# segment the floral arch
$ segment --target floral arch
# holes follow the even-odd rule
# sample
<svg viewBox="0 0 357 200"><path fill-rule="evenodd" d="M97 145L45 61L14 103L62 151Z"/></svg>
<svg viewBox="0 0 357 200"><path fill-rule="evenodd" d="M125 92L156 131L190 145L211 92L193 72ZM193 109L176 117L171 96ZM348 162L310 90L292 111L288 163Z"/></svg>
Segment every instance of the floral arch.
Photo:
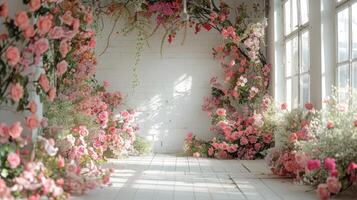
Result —
<svg viewBox="0 0 357 200"><path fill-rule="evenodd" d="M96 44L95 37L96 29L100 30L100 20L102 16L112 16L115 24L122 16L127 20L126 33L136 29L138 33L138 38L136 62L139 62L140 54L144 41L160 28L166 30L162 43L174 40L177 31L193 28L197 34L202 29L217 30L224 40L223 44L213 48L213 56L220 62L224 76L223 84L216 78L211 79L212 93L204 103L203 108L212 118L212 130L218 134L211 142L204 142L189 134L186 140L186 152L195 156L206 156L220 158L256 159L264 157L268 149L273 145L276 129L275 110L268 92L271 67L267 62L262 52L264 44L266 23L247 23L246 19L248 14L243 7L237 8L238 15L232 20L230 7L221 0L218 6L212 1L203 0L193 1L170 0L164 1L144 0L140 1L60 0L23 0L25 9L11 13L9 6L10 2L3 0L0 5L0 18L3 23L0 35L0 105L18 113L23 118L18 121L9 121L0 124L0 197L4 199L23 198L38 199L42 196L57 199L66 199L71 194L80 194L103 184L108 184L111 170L102 167L108 158L120 156L131 149L136 137L135 133L138 127L135 123L133 109L119 109L123 96L120 92L107 92L108 82L99 83L95 78L97 61L94 51ZM306 121L314 109L310 106L293 129L300 133L293 141L305 141ZM348 169L349 177L355 175L356 165L351 161ZM310 160L310 167L316 169L319 162L318 158ZM298 171L278 166L295 176ZM156 22L153 30L149 26L153 18ZM325 170L334 171L335 167L328 165ZM333 165L334 161L324 161Z"/></svg>

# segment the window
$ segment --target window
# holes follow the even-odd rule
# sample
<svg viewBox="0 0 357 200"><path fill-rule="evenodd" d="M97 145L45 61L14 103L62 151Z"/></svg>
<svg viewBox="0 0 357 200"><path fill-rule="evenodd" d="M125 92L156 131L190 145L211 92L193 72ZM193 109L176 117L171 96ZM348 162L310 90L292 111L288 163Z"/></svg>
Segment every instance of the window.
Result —
<svg viewBox="0 0 357 200"><path fill-rule="evenodd" d="M337 60L336 75L337 86L341 89L340 98L344 100L344 96L349 94L348 88L357 89L357 0L336 0L337 6L337 18L336 22L337 28L337 49L336 56Z"/></svg>
<svg viewBox="0 0 357 200"><path fill-rule="evenodd" d="M285 63L285 79L286 89L285 94L286 102L291 109L299 106L303 106L305 103L310 101L310 52L309 47L310 43L309 28L309 0L283 0L284 20L284 35Z"/></svg>

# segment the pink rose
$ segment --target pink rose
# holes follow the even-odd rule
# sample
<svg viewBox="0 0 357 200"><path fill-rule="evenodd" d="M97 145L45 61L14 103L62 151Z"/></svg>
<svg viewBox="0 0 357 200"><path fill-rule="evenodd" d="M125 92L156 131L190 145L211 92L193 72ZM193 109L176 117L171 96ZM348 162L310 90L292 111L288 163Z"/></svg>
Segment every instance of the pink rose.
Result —
<svg viewBox="0 0 357 200"><path fill-rule="evenodd" d="M25 29L29 24L29 19L27 13L24 11L20 11L22 12L17 13L15 17L15 25L22 29Z"/></svg>
<svg viewBox="0 0 357 200"><path fill-rule="evenodd" d="M72 25L73 21L73 19L71 11L66 11L65 13L61 18L61 22L69 26L70 25Z"/></svg>
<svg viewBox="0 0 357 200"><path fill-rule="evenodd" d="M213 156L214 152L214 148L210 147L208 150L208 154L209 156Z"/></svg>
<svg viewBox="0 0 357 200"><path fill-rule="evenodd" d="M321 167L321 165L320 160L316 159L314 160L309 160L307 163L307 169L310 171L312 171Z"/></svg>
<svg viewBox="0 0 357 200"><path fill-rule="evenodd" d="M22 85L21 85L18 83L13 84L13 82L10 86L10 93L11 99L16 102L17 102L23 97L24 91Z"/></svg>
<svg viewBox="0 0 357 200"><path fill-rule="evenodd" d="M9 3L5 2L4 3L0 5L0 16L3 17L7 17L8 15L8 4Z"/></svg>
<svg viewBox="0 0 357 200"><path fill-rule="evenodd" d="M38 40L37 40L34 45L35 45L35 54L38 56L40 56L44 54L49 48L49 43L47 39L46 38L42 38Z"/></svg>
<svg viewBox="0 0 357 200"><path fill-rule="evenodd" d="M21 122L16 122L10 126L8 130L9 131L9 135L14 139L18 138L18 136L19 138L21 134L23 130L23 129L20 123Z"/></svg>
<svg viewBox="0 0 357 200"><path fill-rule="evenodd" d="M312 103L307 103L304 105L307 110L312 110L314 107Z"/></svg>
<svg viewBox="0 0 357 200"><path fill-rule="evenodd" d="M63 157L61 156L59 156L57 162L58 169L59 168L64 168L65 166L65 161Z"/></svg>
<svg viewBox="0 0 357 200"><path fill-rule="evenodd" d="M31 116L27 117L26 118L26 123L28 128L32 130L33 129L37 128L39 124L39 122L36 116L37 115L32 114Z"/></svg>
<svg viewBox="0 0 357 200"><path fill-rule="evenodd" d="M65 58L68 53L69 52L71 48L67 41L66 40L62 40L60 43L59 50L62 57L63 58Z"/></svg>
<svg viewBox="0 0 357 200"><path fill-rule="evenodd" d="M31 11L33 12L38 10L41 6L41 0L30 0L29 4L28 5Z"/></svg>
<svg viewBox="0 0 357 200"><path fill-rule="evenodd" d="M8 47L5 53L5 56L9 65L13 66L17 64L20 60L20 54L19 49L13 46L9 46L11 47Z"/></svg>
<svg viewBox="0 0 357 200"><path fill-rule="evenodd" d="M46 75L45 74L41 74L38 81L43 90L47 93L50 89L50 85L49 80L48 80Z"/></svg>
<svg viewBox="0 0 357 200"><path fill-rule="evenodd" d="M89 26L93 21L93 16L92 12L88 12L85 16L84 21L85 19L85 21Z"/></svg>
<svg viewBox="0 0 357 200"><path fill-rule="evenodd" d="M298 139L298 137L296 133L291 133L289 136L288 141L291 143L293 143L297 141Z"/></svg>
<svg viewBox="0 0 357 200"><path fill-rule="evenodd" d="M37 105L34 101L30 101L30 103L28 105L28 109L29 109L31 113L36 113L37 109Z"/></svg>
<svg viewBox="0 0 357 200"><path fill-rule="evenodd" d="M110 177L111 176L107 175L102 177L104 178L102 179L103 183L104 184L108 184L110 181Z"/></svg>
<svg viewBox="0 0 357 200"><path fill-rule="evenodd" d="M27 27L23 30L23 34L26 39L29 39L35 35L35 32L33 26L29 26Z"/></svg>
<svg viewBox="0 0 357 200"><path fill-rule="evenodd" d="M62 61L61 62L57 64L56 68L56 72L57 76L62 76L66 71L68 67L68 63L64 60Z"/></svg>
<svg viewBox="0 0 357 200"><path fill-rule="evenodd" d="M329 129L333 129L334 127L334 123L331 121L330 120L327 124L327 128Z"/></svg>
<svg viewBox="0 0 357 200"><path fill-rule="evenodd" d="M263 137L263 142L267 144L271 142L272 140L272 136L273 138L272 134L264 134Z"/></svg>
<svg viewBox="0 0 357 200"><path fill-rule="evenodd" d="M72 24L72 28L74 31L78 31L78 30L80 26L80 20L76 18L74 19L73 20Z"/></svg>
<svg viewBox="0 0 357 200"><path fill-rule="evenodd" d="M15 153L9 153L7 157L7 161L9 164L10 168L15 169L13 168L17 168L20 164L21 161L19 156Z"/></svg>
<svg viewBox="0 0 357 200"><path fill-rule="evenodd" d="M219 116L225 116L226 114L226 110L222 108L218 108L220 109L217 109L216 114Z"/></svg>
<svg viewBox="0 0 357 200"><path fill-rule="evenodd" d="M56 26L50 30L49 34L49 38L52 39L59 39L63 37L64 37L64 32L63 28L59 26Z"/></svg>
<svg viewBox="0 0 357 200"><path fill-rule="evenodd" d="M328 200L330 196L330 192L329 192L327 184L320 184L317 189L317 193L320 199L321 200Z"/></svg>
<svg viewBox="0 0 357 200"><path fill-rule="evenodd" d="M332 193L336 194L341 190L342 186L342 185L338 178L334 177L328 177L326 183L329 191Z"/></svg>
<svg viewBox="0 0 357 200"><path fill-rule="evenodd" d="M254 146L254 148L257 152L258 151L262 148L262 144L258 143L257 142Z"/></svg>
<svg viewBox="0 0 357 200"><path fill-rule="evenodd" d="M40 16L37 23L38 31L40 35L44 35L44 34L48 33L52 26L52 20L53 16L51 15L48 15L44 16Z"/></svg>
<svg viewBox="0 0 357 200"><path fill-rule="evenodd" d="M56 96L56 89L57 88L54 87L50 88L50 89L48 93L48 99L50 102L54 101L54 100Z"/></svg>
<svg viewBox="0 0 357 200"><path fill-rule="evenodd" d="M200 157L200 153L198 152L194 152L193 155L194 158L199 158Z"/></svg>
<svg viewBox="0 0 357 200"><path fill-rule="evenodd" d="M288 106L286 103L282 103L281 106L281 110L286 110Z"/></svg>
<svg viewBox="0 0 357 200"><path fill-rule="evenodd" d="M347 169L347 173L349 174L353 174L356 169L357 169L357 163L351 162L348 167Z"/></svg>
<svg viewBox="0 0 357 200"><path fill-rule="evenodd" d="M357 127L357 120L355 120L354 123L354 127Z"/></svg>
<svg viewBox="0 0 357 200"><path fill-rule="evenodd" d="M331 158L326 158L325 161L325 167L328 171L332 171L336 169L336 164L335 159Z"/></svg>
<svg viewBox="0 0 357 200"><path fill-rule="evenodd" d="M86 126L79 126L78 131L79 134L84 137L85 135L86 137L89 133L88 128L87 130Z"/></svg>
<svg viewBox="0 0 357 200"><path fill-rule="evenodd" d="M40 200L40 197L42 197L38 194L34 194L30 196L30 198L29 196L27 200Z"/></svg>
<svg viewBox="0 0 357 200"><path fill-rule="evenodd" d="M240 140L240 144L243 145L247 145L249 141L248 140L246 137L242 137Z"/></svg>
<svg viewBox="0 0 357 200"><path fill-rule="evenodd" d="M249 142L253 144L255 144L257 141L257 137L253 136L250 136L249 138Z"/></svg>

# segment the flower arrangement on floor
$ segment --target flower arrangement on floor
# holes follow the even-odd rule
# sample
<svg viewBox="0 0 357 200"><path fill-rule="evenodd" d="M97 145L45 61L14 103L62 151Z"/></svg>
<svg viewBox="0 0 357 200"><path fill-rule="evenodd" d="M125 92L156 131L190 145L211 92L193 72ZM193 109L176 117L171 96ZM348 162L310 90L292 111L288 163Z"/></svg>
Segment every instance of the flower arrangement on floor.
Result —
<svg viewBox="0 0 357 200"><path fill-rule="evenodd" d="M270 167L273 173L280 176L287 176L292 177L298 179L303 175L306 163L307 162L306 157L303 152L302 153L297 145L297 143L301 141L305 141L309 140L308 129L311 119L316 115L316 111L311 103L307 103L304 108L297 108L290 111L286 110L286 104L281 104L281 113L278 113L277 120L278 118L278 124L275 133L276 138L278 138L276 142L277 146L269 149L267 157L265 158L269 167Z"/></svg>
<svg viewBox="0 0 357 200"><path fill-rule="evenodd" d="M306 104L304 109L294 109L291 111L284 111L281 117L281 121L276 132L277 136L280 140L277 147L270 149L266 159L268 164L271 168L273 173L282 176L289 176L300 182L316 187L318 196L323 200L329 199L331 195L336 194L347 189L356 183L357 159L354 149L357 149L357 133L356 110L355 101L351 100L356 98L351 96L345 100L354 104L342 103L338 99L338 92L336 89L331 98L326 101L323 109L319 111L315 110L311 104Z"/></svg>

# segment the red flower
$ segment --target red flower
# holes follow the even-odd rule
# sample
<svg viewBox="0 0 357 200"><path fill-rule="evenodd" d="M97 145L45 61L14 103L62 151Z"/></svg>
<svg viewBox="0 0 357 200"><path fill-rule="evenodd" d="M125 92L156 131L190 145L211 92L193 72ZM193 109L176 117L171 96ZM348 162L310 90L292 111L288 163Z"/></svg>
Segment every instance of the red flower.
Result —
<svg viewBox="0 0 357 200"><path fill-rule="evenodd" d="M212 26L208 23L204 23L202 26L208 31L210 31L212 28Z"/></svg>
<svg viewBox="0 0 357 200"><path fill-rule="evenodd" d="M333 129L334 127L334 123L331 121L330 120L327 124L327 128L329 129Z"/></svg>

